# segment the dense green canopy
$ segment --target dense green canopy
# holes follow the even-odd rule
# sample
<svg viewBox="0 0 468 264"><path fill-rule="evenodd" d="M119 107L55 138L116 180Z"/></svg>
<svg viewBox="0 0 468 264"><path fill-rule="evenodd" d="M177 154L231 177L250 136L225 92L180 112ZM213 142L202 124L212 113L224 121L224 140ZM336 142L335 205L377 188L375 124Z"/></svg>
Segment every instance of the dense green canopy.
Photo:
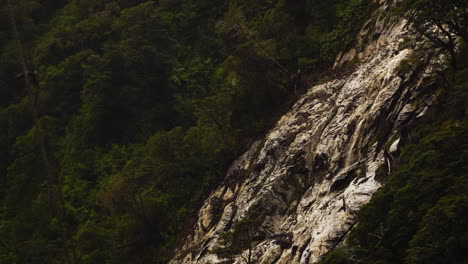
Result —
<svg viewBox="0 0 468 264"><path fill-rule="evenodd" d="M2 0L0 13L0 263L163 263L170 254L170 247L203 198L224 173L229 163L267 129L305 87L307 78L299 78L295 75L299 69L307 76L326 67L338 46L336 37L348 34L342 25L351 17L349 13L368 9L367 1L269 0L239 1L175 0L145 1L107 0Z"/></svg>
<svg viewBox="0 0 468 264"><path fill-rule="evenodd" d="M353 45L354 36L373 6L369 0L232 0L161 0L157 1L103 0L0 0L0 263L166 263L179 234L183 234L201 201L224 174L230 162L266 131L310 83L311 77L327 68L339 49ZM426 251L418 246L433 238L433 231L424 228L445 215L458 214L448 204L466 204L466 199L453 194L431 202L430 210L415 211L414 226L422 225L411 242L412 250L408 258L416 258ZM447 163L456 164L459 160L447 156ZM438 159L441 154L431 152L429 158ZM420 188L418 181L408 188ZM448 137L464 135L454 132Z"/></svg>

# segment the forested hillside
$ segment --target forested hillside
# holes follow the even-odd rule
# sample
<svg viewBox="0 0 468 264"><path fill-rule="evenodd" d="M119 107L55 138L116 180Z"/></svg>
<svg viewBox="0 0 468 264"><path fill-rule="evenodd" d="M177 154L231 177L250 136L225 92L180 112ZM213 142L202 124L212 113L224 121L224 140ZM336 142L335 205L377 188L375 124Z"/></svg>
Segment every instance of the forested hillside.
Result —
<svg viewBox="0 0 468 264"><path fill-rule="evenodd" d="M137 0L0 0L0 263L167 263L181 234L190 231L196 211L214 186L221 181L230 163L268 130L302 93L313 84L346 72L358 62L353 61L332 72L331 68L337 54L353 45L358 30L376 4L369 0L218 0ZM413 164L423 156L431 163L439 178L450 173L450 180L442 180L422 197L409 197L427 202L421 210L403 208L406 218L411 210L413 229L405 232L403 241L411 246L410 258L419 254L420 245L434 235L426 228L439 217L456 214L457 233L466 219L466 211L455 213L447 203L466 207L466 189L456 188L438 199L427 197L449 185L466 184L466 97L466 57L459 58L453 45L444 50L453 60L448 79L449 85L443 86L445 104L454 106L442 116L435 116L430 127L421 126L415 139L402 154L402 159L415 159L414 163L403 165L387 188L378 193L377 199L362 211L362 223L353 235L354 242L364 244L367 228L376 230L384 220L379 214L379 222L367 222L376 209L391 206L387 201L395 196L396 188L420 188L421 182L403 183L406 173L421 174L421 181L431 173ZM418 7L423 0L411 0L396 16ZM329 261L345 261L344 253L336 251ZM466 20L462 20L460 38L466 40ZM379 240L374 248L383 251L390 246ZM459 4L466 8L463 1L451 0L448 5ZM450 249L453 238L442 237ZM463 239L456 248L466 247L466 234ZM434 145L439 142L443 147L434 152ZM372 261L384 255L370 254ZM417 225L418 234L408 242L414 232ZM428 21L423 17L414 22ZM458 19L459 13L449 13Z"/></svg>
<svg viewBox="0 0 468 264"><path fill-rule="evenodd" d="M225 172L228 164L271 124L306 87L310 74L326 67L335 54L337 47L350 41L340 38L353 29L343 22L356 21L350 14L364 14L367 1L195 1L105 1L3 0L0 19L0 86L0 178L1 184L0 263L145 263L164 262L176 235L203 197ZM28 73L24 77L23 62Z"/></svg>

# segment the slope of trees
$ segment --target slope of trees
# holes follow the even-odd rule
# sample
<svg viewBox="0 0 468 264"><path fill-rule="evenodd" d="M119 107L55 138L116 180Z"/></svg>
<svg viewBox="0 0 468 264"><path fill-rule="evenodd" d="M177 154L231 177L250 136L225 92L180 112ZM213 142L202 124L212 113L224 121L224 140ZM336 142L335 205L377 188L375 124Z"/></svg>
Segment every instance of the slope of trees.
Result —
<svg viewBox="0 0 468 264"><path fill-rule="evenodd" d="M372 7L369 0L253 0L222 1L190 0L131 1L127 0L0 0L0 263L166 263L176 238L203 198L224 173L230 162L269 127L305 87L306 79L300 80L296 74L299 70L307 76L326 68L340 47L352 45L353 35ZM442 111L412 133L413 141L400 156L407 161L389 180L387 184L361 212L360 224L353 233L349 246L331 253L325 263L461 263L466 242L466 163L466 56L458 57L456 45L466 39L466 1L406 0L400 7L399 14L405 14L435 46L451 58L453 68L440 83ZM226 243L237 241L242 244L218 253L227 254L248 248L254 238L241 236L254 222L238 224L237 233L226 234Z"/></svg>
<svg viewBox="0 0 468 264"><path fill-rule="evenodd" d="M326 67L333 49L324 49L325 45L337 46L338 38L329 38L342 32L335 26L353 10L360 10L367 5L367 0L299 1L272 0L239 1L175 0L146 1L108 0L1 0L0 12L0 263L164 263L170 255L170 249L187 218L191 216L203 197L224 173L229 163L254 139L265 131L304 87L294 75L300 68L306 75Z"/></svg>

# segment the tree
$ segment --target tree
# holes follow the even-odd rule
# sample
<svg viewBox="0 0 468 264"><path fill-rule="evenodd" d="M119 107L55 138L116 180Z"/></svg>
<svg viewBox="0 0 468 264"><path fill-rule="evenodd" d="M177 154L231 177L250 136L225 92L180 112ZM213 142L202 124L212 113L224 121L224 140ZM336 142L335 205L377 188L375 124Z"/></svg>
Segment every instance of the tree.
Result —
<svg viewBox="0 0 468 264"><path fill-rule="evenodd" d="M229 259L230 263L233 263L235 256L240 254L241 257L246 264L250 264L254 263L252 259L252 250L255 243L262 235L259 227L263 221L263 219L257 216L254 212L252 215L247 218L240 221L234 224L232 231L225 232L221 234L220 239L220 243L221 247L211 251L220 257Z"/></svg>
<svg viewBox="0 0 468 264"><path fill-rule="evenodd" d="M50 213L49 215L50 219L57 219L59 228L62 238L63 247L65 251L66 263L70 264L74 262L68 243L67 231L64 225L64 219L65 215L64 202L62 195L58 177L56 173L56 169L52 166L51 156L47 145L45 136L46 132L43 122L45 120L41 116L37 102L36 88L38 88L38 84L28 67L28 63L26 59L22 41L19 35L15 12L12 5L9 0L6 1L6 6L9 12L9 20L13 38L16 42L16 47L19 61L21 68L21 73L29 103L33 124L31 131L39 146L44 172L46 176L47 189L47 193L49 204Z"/></svg>
<svg viewBox="0 0 468 264"><path fill-rule="evenodd" d="M456 54L460 39L466 42L468 35L468 6L467 1L461 0L408 0L403 2L397 13L404 14L418 32L431 41L436 47L449 54L452 67L456 69L457 65Z"/></svg>

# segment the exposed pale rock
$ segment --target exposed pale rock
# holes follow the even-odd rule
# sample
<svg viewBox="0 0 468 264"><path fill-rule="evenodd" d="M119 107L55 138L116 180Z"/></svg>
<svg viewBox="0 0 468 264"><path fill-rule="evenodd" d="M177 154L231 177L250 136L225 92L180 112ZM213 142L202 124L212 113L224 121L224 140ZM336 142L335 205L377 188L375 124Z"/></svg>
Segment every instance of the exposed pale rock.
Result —
<svg viewBox="0 0 468 264"><path fill-rule="evenodd" d="M394 153L397 152L400 140L400 138L399 138L395 140L390 147L389 150L390 153Z"/></svg>
<svg viewBox="0 0 468 264"><path fill-rule="evenodd" d="M434 100L432 95L422 94L420 87L431 76L423 71L414 73L419 78L403 79L393 73L400 62L412 54L412 49L398 50L398 44L403 39L413 39L416 35L404 20L396 20L384 14L388 13L387 1L381 1L381 7L361 32L357 47L337 58L336 67L358 56L361 60L355 71L347 76L311 88L297 102L288 113L283 116L265 138L254 143L246 153L233 163L226 176L225 182L214 191L199 211L198 222L192 234L187 237L183 247L179 249L171 263L218 263L223 261L210 251L219 247L219 235L232 229L233 223L246 219L254 212L263 216L264 221L258 228L258 233L263 235L261 241L256 241L252 251L254 263L295 263L306 264L316 262L329 250L341 242L356 223L358 210L366 203L380 186L379 179L383 166L391 167L391 158L385 146L397 138L389 148L390 153L395 153L401 144L400 136L401 128L427 111L427 107L413 102L422 98L430 105ZM213 197L221 198L223 209L219 220L213 217ZM287 233L287 246L280 246L276 238ZM235 257L235 263L244 263L240 255ZM363 42L362 37L373 35L368 42ZM427 68L433 67L429 62Z"/></svg>
<svg viewBox="0 0 468 264"><path fill-rule="evenodd" d="M261 258L261 260L260 264L271 264L275 262L278 258L281 255L282 251L279 245L273 245L269 247L268 247Z"/></svg>
<svg viewBox="0 0 468 264"><path fill-rule="evenodd" d="M212 207L210 203L205 209L203 213L201 219L200 217L201 226L204 228L208 228L212 220Z"/></svg>
<svg viewBox="0 0 468 264"><path fill-rule="evenodd" d="M229 200L234 198L234 192L229 188L228 188L223 196L223 200Z"/></svg>

